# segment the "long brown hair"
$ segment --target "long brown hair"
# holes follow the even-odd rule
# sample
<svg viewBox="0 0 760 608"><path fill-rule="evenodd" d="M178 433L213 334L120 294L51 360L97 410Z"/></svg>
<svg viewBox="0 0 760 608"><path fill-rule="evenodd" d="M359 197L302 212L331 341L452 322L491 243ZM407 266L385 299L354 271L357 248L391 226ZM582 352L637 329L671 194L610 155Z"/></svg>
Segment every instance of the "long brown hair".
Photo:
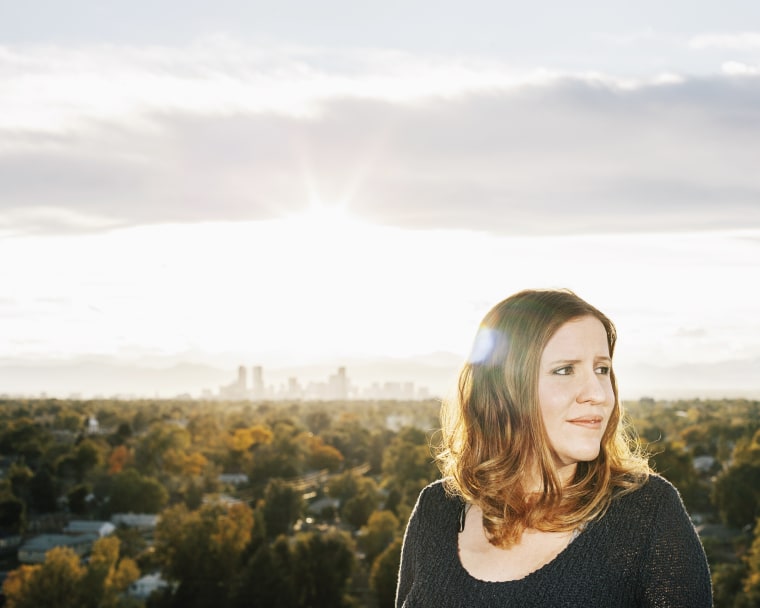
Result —
<svg viewBox="0 0 760 608"><path fill-rule="evenodd" d="M493 307L482 321L469 358L460 372L457 399L444 401L441 411L442 433L437 458L449 491L479 506L483 513L483 524L493 545L507 547L517 542L526 528L548 531L571 531L603 513L615 495L629 492L643 484L650 472L646 457L638 451L625 428L614 371L610 370L614 404L598 457L591 462L579 462L573 478L564 485L559 480L552 449L545 430L538 403L538 382L540 357L548 341L560 327L571 320L592 315L604 325L611 358L616 344L616 329L609 318L569 290L526 290L513 295ZM538 471L540 488L527 487L527 471Z"/></svg>

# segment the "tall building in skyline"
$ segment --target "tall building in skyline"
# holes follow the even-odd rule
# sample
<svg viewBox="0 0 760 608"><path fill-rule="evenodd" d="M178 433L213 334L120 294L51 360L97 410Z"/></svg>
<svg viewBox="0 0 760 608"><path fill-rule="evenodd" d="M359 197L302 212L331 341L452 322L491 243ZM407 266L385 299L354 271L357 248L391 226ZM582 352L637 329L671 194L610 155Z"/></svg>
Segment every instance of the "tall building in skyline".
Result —
<svg viewBox="0 0 760 608"><path fill-rule="evenodd" d="M330 376L328 382L328 398L338 400L346 400L348 397L348 380L346 374L346 367L339 367L336 374Z"/></svg>
<svg viewBox="0 0 760 608"><path fill-rule="evenodd" d="M266 391L263 378L263 370L262 366L258 365L252 368L252 394L251 396L253 400L259 400L264 399L266 395Z"/></svg>

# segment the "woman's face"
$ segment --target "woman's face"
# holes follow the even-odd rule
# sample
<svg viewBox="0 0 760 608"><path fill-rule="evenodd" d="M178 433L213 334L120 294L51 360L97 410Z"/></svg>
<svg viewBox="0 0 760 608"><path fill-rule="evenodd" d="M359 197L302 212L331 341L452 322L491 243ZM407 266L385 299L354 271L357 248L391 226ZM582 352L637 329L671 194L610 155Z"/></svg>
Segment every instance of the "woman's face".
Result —
<svg viewBox="0 0 760 608"><path fill-rule="evenodd" d="M578 462L593 460L599 455L601 440L607 426L615 401L610 375L611 363L605 328L599 320L592 316L585 316L565 322L548 341L541 356L538 386L539 405L544 425L562 477L566 479L572 475Z"/></svg>

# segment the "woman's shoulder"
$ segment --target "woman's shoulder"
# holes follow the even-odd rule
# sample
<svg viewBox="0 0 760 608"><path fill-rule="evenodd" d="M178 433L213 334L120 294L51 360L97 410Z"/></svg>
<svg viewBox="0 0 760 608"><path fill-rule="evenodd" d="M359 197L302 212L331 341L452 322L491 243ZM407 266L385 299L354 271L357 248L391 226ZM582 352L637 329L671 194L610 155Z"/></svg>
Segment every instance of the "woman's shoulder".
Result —
<svg viewBox="0 0 760 608"><path fill-rule="evenodd" d="M443 479L438 479L430 483L423 488L420 493L420 500L440 502L440 501L461 500L451 491L446 478Z"/></svg>
<svg viewBox="0 0 760 608"><path fill-rule="evenodd" d="M662 476L656 473L650 473L644 480L637 492L633 492L634 496L638 491L643 496L649 496L668 499L673 498L680 498L678 491L672 483Z"/></svg>
<svg viewBox="0 0 760 608"><path fill-rule="evenodd" d="M670 481L656 473L650 473L635 490L626 492L613 501L613 505L625 511L631 509L644 513L660 510L665 505L679 509L683 509L683 502L677 489Z"/></svg>
<svg viewBox="0 0 760 608"><path fill-rule="evenodd" d="M434 512L438 511L451 512L458 512L463 503L461 498L450 490L446 479L439 479L424 487L420 492L415 510L426 512Z"/></svg>

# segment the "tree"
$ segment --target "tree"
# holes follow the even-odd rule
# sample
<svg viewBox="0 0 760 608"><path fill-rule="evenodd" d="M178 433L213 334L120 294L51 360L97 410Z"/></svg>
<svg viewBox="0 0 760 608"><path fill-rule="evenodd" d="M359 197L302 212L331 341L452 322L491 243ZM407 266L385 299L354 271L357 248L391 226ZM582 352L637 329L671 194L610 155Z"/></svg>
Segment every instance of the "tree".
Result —
<svg viewBox="0 0 760 608"><path fill-rule="evenodd" d="M228 446L230 450L238 452L246 452L259 445L265 445L271 443L273 436L271 429L264 425L256 425L246 428L239 428L232 430L228 438Z"/></svg>
<svg viewBox="0 0 760 608"><path fill-rule="evenodd" d="M128 557L136 560L145 550L148 544L141 531L137 528L121 525L113 532L113 536L119 539L120 543L120 554L124 557Z"/></svg>
<svg viewBox="0 0 760 608"><path fill-rule="evenodd" d="M334 529L324 533L307 533L296 536L295 541L292 546L293 562L293 578L298 600L298 606L307 606L311 608L335 608L345 605L344 595L347 589L347 583L353 568L354 553L351 539L345 534Z"/></svg>
<svg viewBox="0 0 760 608"><path fill-rule="evenodd" d="M722 520L728 525L740 528L749 525L753 525L757 516L760 515L760 466L748 463L741 463L731 467L717 478L713 490L713 500L719 511Z"/></svg>
<svg viewBox="0 0 760 608"><path fill-rule="evenodd" d="M140 472L147 475L160 475L164 468L164 462L167 452L172 451L183 452L190 446L190 433L184 429L176 426L163 423L154 423L136 445L135 452L135 463Z"/></svg>
<svg viewBox="0 0 760 608"><path fill-rule="evenodd" d="M679 491L689 512L703 511L710 511L707 488L703 487L693 463L692 455L686 451L685 446L680 442L667 442L661 451L651 456L650 463L655 470L670 481Z"/></svg>
<svg viewBox="0 0 760 608"><path fill-rule="evenodd" d="M208 460L204 455L199 452L193 452L189 454L184 454L181 463L181 474L188 477L196 477L201 476L208 465Z"/></svg>
<svg viewBox="0 0 760 608"><path fill-rule="evenodd" d="M135 469L130 469L115 476L113 480L110 496L109 508L111 513L129 512L142 513L158 513L168 500L168 494L165 488L154 478L141 476Z"/></svg>
<svg viewBox="0 0 760 608"><path fill-rule="evenodd" d="M24 529L26 522L26 506L24 502L6 490L0 496L0 531L15 533L19 533Z"/></svg>
<svg viewBox="0 0 760 608"><path fill-rule="evenodd" d="M398 572L400 565L400 557L402 545L401 539L396 539L375 559L370 572L370 587L375 594L378 602L378 608L393 608L395 604L395 598Z"/></svg>
<svg viewBox="0 0 760 608"><path fill-rule="evenodd" d="M368 563L372 564L378 555L382 553L395 538L399 529L399 521L395 515L389 511L375 511L370 516L366 526L361 529L358 538L358 544L365 554L365 558Z"/></svg>
<svg viewBox="0 0 760 608"><path fill-rule="evenodd" d="M300 516L303 508L303 499L301 493L283 480L273 479L268 484L265 490L262 509L267 537L274 538L282 534L286 534L290 531L291 527Z"/></svg>
<svg viewBox="0 0 760 608"><path fill-rule="evenodd" d="M331 471L337 471L344 461L344 457L339 450L332 446L327 444L318 436L308 434L304 434L304 438L309 448L307 464L308 468L317 470L324 469L328 469Z"/></svg>
<svg viewBox="0 0 760 608"><path fill-rule="evenodd" d="M103 462L102 448L94 441L90 439L85 439L77 446L74 455L78 475L80 480L92 469L102 464Z"/></svg>
<svg viewBox="0 0 760 608"><path fill-rule="evenodd" d="M361 425L360 421L354 413L343 413L337 422L334 422L331 428L322 435L325 441L339 450L344 457L347 466L358 466L368 461L369 431Z"/></svg>
<svg viewBox="0 0 760 608"><path fill-rule="evenodd" d="M93 547L86 573L81 580L81 608L116 608L119 604L120 596L129 586L133 582L139 578L140 572L135 562L130 558L120 558L120 539L114 536L100 538Z"/></svg>
<svg viewBox="0 0 760 608"><path fill-rule="evenodd" d="M116 474L122 472L126 465L132 461L132 455L129 449L126 445L117 445L112 451L108 458L108 474Z"/></svg>
<svg viewBox="0 0 760 608"><path fill-rule="evenodd" d="M375 481L368 477L359 477L357 483L357 490L356 494L344 502L340 509L340 514L347 523L358 529L365 525L372 514L376 510L380 504L381 496L379 489Z"/></svg>
<svg viewBox="0 0 760 608"><path fill-rule="evenodd" d="M298 476L303 472L308 448L300 440L298 427L291 420L280 420L273 425L273 436L271 442L255 444L255 451L252 456L252 462L248 473L251 481L262 488L270 479L279 477L285 479Z"/></svg>
<svg viewBox="0 0 760 608"><path fill-rule="evenodd" d="M26 416L14 421L7 426L4 432L0 433L0 453L22 457L24 461L34 468L38 466L41 458L47 447L53 441L51 433Z"/></svg>
<svg viewBox="0 0 760 608"><path fill-rule="evenodd" d="M429 445L429 440L423 431L413 428L403 428L391 442L384 454L382 467L384 476L389 489L397 489L401 496L400 502L409 505L413 505L421 489L440 475L434 462Z"/></svg>
<svg viewBox="0 0 760 608"><path fill-rule="evenodd" d="M335 476L328 481L327 492L331 497L336 498L341 502L340 514L343 519L357 529L366 524L372 512L376 510L380 504L381 496L377 483L371 478L358 475L351 471L347 471L342 474Z"/></svg>
<svg viewBox="0 0 760 608"><path fill-rule="evenodd" d="M196 511L190 511L182 504L169 508L163 513L156 530L156 558L165 577L179 583L174 596L174 605L190 608L217 605L225 597L230 583L240 569L244 552L250 541L253 527L253 511L243 503L227 507L221 504L207 505Z"/></svg>
<svg viewBox="0 0 760 608"><path fill-rule="evenodd" d="M330 427L332 420L330 414L323 409L318 409L306 414L305 419L307 425L310 431L316 435L320 435L324 431Z"/></svg>
<svg viewBox="0 0 760 608"><path fill-rule="evenodd" d="M88 509L87 497L91 494L91 489L86 485L80 484L70 490L67 495L69 509L72 513L80 516L85 515Z"/></svg>
<svg viewBox="0 0 760 608"><path fill-rule="evenodd" d="M17 463L13 463L8 471L7 476L10 481L11 488L14 495L20 499L28 503L30 496L30 482L34 475L31 469L26 465Z"/></svg>
<svg viewBox="0 0 760 608"><path fill-rule="evenodd" d="M9 573L3 585L3 591L6 595L8 608L116 608L121 605L121 595L131 583L139 577L139 571L133 560L119 557L119 540L114 537L106 537L95 542L88 566L83 566L78 555L71 548L59 547L49 550L42 565L23 566Z"/></svg>
<svg viewBox="0 0 760 608"><path fill-rule="evenodd" d="M29 483L29 505L31 508L41 512L51 512L57 509L56 499L57 495L56 483L54 478L47 467L42 467L31 479Z"/></svg>
<svg viewBox="0 0 760 608"><path fill-rule="evenodd" d="M236 578L230 592L230 608L247 608L251 606L270 606L280 608L299 608L297 593L294 581L293 560L289 538L281 535L271 544L261 544Z"/></svg>
<svg viewBox="0 0 760 608"><path fill-rule="evenodd" d="M754 539L745 560L747 567L747 573L743 583L744 602L741 606L755 607L760 605L760 519L758 519L754 529Z"/></svg>
<svg viewBox="0 0 760 608"><path fill-rule="evenodd" d="M741 563L720 563L711 567L712 575L714 608L737 608L743 599L742 586L742 581L746 574L747 569L745 564Z"/></svg>
<svg viewBox="0 0 760 608"><path fill-rule="evenodd" d="M73 606L81 606L81 582L86 572L85 567L81 565L79 556L70 548L56 547L49 551L42 566L24 566L10 573L3 585L3 590L6 596L8 608L69 608Z"/></svg>

